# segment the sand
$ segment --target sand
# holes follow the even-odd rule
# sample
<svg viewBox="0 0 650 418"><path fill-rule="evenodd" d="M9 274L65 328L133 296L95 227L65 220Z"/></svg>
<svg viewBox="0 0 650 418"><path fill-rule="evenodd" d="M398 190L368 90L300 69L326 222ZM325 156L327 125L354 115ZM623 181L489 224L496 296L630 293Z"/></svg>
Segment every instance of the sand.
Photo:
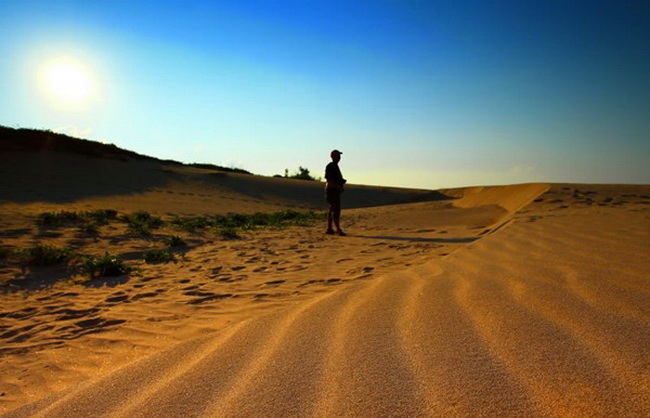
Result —
<svg viewBox="0 0 650 418"><path fill-rule="evenodd" d="M39 162L27 154L6 159L0 191L1 245L20 248L38 242L72 246L92 253L117 252L142 270L135 275L85 281L66 267L19 268L5 264L0 271L5 290L0 307L0 413L12 416L650 416L650 186L541 184L465 188L435 191L351 186L344 196L343 224L350 236L325 236L322 221L309 226L241 232L241 239L225 239L207 231L191 234L165 226L147 238L128 235L117 221L101 227L98 236L83 235L73 226L42 230L34 221L41 211L112 208L124 213L142 209L161 216L322 208L322 184L221 173L144 161L107 161L67 155L39 155ZM181 233L189 243L176 262L148 264L138 259L147 248L162 248L161 237Z"/></svg>

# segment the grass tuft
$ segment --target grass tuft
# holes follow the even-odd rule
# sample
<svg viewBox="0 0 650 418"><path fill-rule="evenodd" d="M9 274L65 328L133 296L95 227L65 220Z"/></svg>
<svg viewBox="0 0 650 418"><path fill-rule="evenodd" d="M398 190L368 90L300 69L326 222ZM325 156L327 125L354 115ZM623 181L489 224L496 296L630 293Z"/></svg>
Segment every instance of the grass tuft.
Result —
<svg viewBox="0 0 650 418"><path fill-rule="evenodd" d="M279 228L289 226L307 226L312 224L315 220L324 218L324 213L311 211L307 211L301 212L293 210L285 210L271 213L267 213L259 212L251 214L232 213L227 215L216 215L212 217L177 217L172 220L173 224L189 232L194 232L198 229L215 228L219 230L225 228L230 228L248 230L260 228Z"/></svg>
<svg viewBox="0 0 650 418"><path fill-rule="evenodd" d="M91 255L83 255L81 267L82 272L92 279L100 277L114 277L128 274L133 271L132 267L127 265L119 256L107 253L102 257L98 257Z"/></svg>
<svg viewBox="0 0 650 418"><path fill-rule="evenodd" d="M37 244L31 247L17 250L16 253L18 257L20 264L24 266L45 266L68 263L74 256L72 249L66 247L62 248L46 245Z"/></svg>
<svg viewBox="0 0 650 418"><path fill-rule="evenodd" d="M241 238L239 234L238 235L237 230L236 228L228 227L222 227L217 230L217 234L224 238L229 239L237 239Z"/></svg>
<svg viewBox="0 0 650 418"><path fill-rule="evenodd" d="M164 239L165 244L169 247L178 247L187 246L186 242L182 237L178 236L171 236Z"/></svg>
<svg viewBox="0 0 650 418"><path fill-rule="evenodd" d="M163 223L161 218L153 216L145 211L138 211L128 215L123 215L122 220L128 224L128 232L133 235L138 235L151 236L151 230L160 227Z"/></svg>
<svg viewBox="0 0 650 418"><path fill-rule="evenodd" d="M43 226L57 226L65 224L75 223L79 222L83 219L77 212L71 211L60 211L58 212L46 212L39 214L38 219L38 223Z"/></svg>
<svg viewBox="0 0 650 418"><path fill-rule="evenodd" d="M152 249L144 252L143 257L144 261L148 263L157 263L164 262L175 261L175 256L167 250L161 249Z"/></svg>

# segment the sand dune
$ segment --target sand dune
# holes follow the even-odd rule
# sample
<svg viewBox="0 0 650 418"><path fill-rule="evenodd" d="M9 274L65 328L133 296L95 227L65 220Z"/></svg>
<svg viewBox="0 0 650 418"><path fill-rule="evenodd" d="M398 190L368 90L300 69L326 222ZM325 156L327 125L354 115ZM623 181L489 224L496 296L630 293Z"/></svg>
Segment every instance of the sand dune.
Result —
<svg viewBox="0 0 650 418"><path fill-rule="evenodd" d="M437 192L357 187L346 191L346 202L356 207L343 213L349 237L324 236L322 225L251 231L236 240L226 240L204 232L184 235L189 244L176 263L147 264L137 260L145 249L159 247L161 237L175 232L164 227L148 238L127 236L118 224L104 225L97 236L83 236L74 228L39 231L33 217L41 211L115 207L121 211L148 210L161 216L319 206L321 185L145 162L83 160L70 156L52 160L54 173L68 157L81 172L89 172L88 164L106 164L101 173L112 172L99 194L74 178L27 177L23 198L9 198L20 191L15 185L2 183L2 246L21 247L35 240L58 245L67 244L93 252L116 251L141 268L141 273L108 280L79 282L63 266L18 271L13 266L0 266L5 289L0 310L0 411L8 416L650 416L650 260L647 247L650 229L650 186L539 185L535 184L442 190ZM130 184L117 176L120 171L132 174L141 173L143 182Z"/></svg>

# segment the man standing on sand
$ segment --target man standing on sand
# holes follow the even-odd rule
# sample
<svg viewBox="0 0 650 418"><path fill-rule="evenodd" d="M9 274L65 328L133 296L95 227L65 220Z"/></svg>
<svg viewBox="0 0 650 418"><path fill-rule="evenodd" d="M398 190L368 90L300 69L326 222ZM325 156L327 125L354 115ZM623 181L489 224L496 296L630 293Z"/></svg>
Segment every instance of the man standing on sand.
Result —
<svg viewBox="0 0 650 418"><path fill-rule="evenodd" d="M338 163L341 158L341 152L337 150L333 150L330 155L332 160L326 167L325 173L326 185L326 199L329 205L328 216L328 225L326 233L329 234L334 234L336 233L341 236L347 235L343 231L340 226L341 200L341 194L344 190L344 186L347 181L343 178ZM332 227L332 223L336 228L336 232Z"/></svg>

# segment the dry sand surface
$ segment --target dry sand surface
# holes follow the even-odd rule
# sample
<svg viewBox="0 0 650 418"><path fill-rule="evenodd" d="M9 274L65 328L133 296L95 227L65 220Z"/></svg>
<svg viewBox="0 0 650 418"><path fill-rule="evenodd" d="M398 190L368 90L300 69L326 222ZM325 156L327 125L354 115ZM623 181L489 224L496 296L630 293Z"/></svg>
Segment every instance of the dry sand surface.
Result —
<svg viewBox="0 0 650 418"><path fill-rule="evenodd" d="M151 162L109 161L66 155L13 156L1 164L0 205L0 245L19 249L40 242L94 254L117 253L141 270L128 276L86 280L71 266L21 268L6 261L0 268L3 291L0 309L0 413L17 416L650 416L650 186L558 185L535 184L428 191L351 186L344 196L346 237L326 236L322 219L311 225L240 232L241 239L225 239L211 231L184 232L167 223L148 237L128 235L124 224L113 220L91 235L72 225L47 228L37 226L36 216L43 211L113 209L125 214L141 209L162 217L322 207L322 184L230 174ZM147 264L140 259L146 249L164 248L163 237L181 234L187 242L174 262Z"/></svg>

